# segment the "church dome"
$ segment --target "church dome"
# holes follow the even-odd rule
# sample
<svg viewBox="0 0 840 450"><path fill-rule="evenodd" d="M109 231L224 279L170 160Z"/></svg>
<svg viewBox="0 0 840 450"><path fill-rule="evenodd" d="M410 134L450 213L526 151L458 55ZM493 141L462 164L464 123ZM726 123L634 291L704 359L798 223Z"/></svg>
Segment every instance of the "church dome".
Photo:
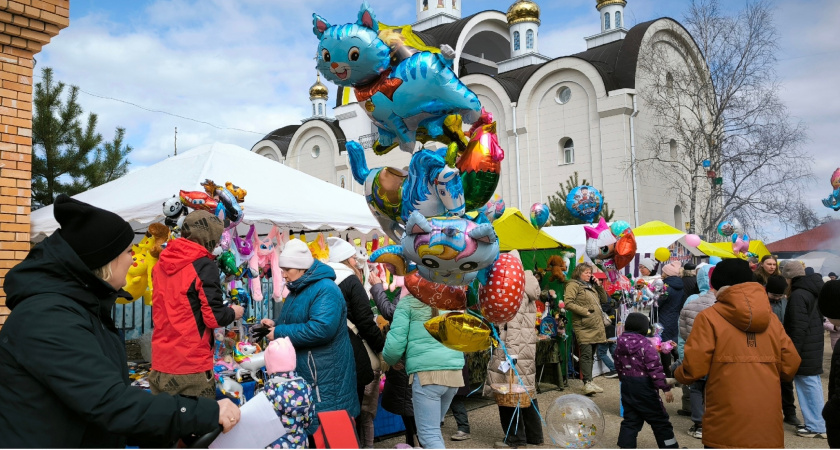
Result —
<svg viewBox="0 0 840 450"><path fill-rule="evenodd" d="M603 7L616 4L621 5L622 7L626 6L626 0L596 0L597 4L596 9L600 11Z"/></svg>
<svg viewBox="0 0 840 450"><path fill-rule="evenodd" d="M328 89L325 85L321 83L319 73L318 75L316 83L311 86L309 90L310 100L317 98L322 99L327 99L329 93Z"/></svg>
<svg viewBox="0 0 840 450"><path fill-rule="evenodd" d="M508 24L512 25L523 22L534 22L540 24L539 15L540 17L540 10L536 2L529 0L519 0L512 5L511 5L506 14Z"/></svg>

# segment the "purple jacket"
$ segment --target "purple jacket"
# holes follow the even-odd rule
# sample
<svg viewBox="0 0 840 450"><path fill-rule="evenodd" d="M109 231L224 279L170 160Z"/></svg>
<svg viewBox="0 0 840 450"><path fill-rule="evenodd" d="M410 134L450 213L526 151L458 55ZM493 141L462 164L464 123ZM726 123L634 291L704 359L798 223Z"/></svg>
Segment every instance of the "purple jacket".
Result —
<svg viewBox="0 0 840 450"><path fill-rule="evenodd" d="M652 379L655 387L665 392L669 392L671 388L666 382L664 370L657 350L647 338L639 334L630 332L625 332L618 338L615 353L615 366L620 379L627 377L648 377Z"/></svg>

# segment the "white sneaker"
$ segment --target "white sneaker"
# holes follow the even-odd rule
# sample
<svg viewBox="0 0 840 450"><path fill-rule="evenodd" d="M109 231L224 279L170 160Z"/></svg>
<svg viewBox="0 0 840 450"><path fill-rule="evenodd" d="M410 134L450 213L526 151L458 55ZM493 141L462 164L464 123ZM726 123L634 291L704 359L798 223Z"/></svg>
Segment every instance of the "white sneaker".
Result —
<svg viewBox="0 0 840 450"><path fill-rule="evenodd" d="M597 393L603 393L604 391L602 388L593 382L590 382L590 383Z"/></svg>
<svg viewBox="0 0 840 450"><path fill-rule="evenodd" d="M591 382L586 382L584 385L584 392L585 394L590 396L595 394L599 392Z"/></svg>

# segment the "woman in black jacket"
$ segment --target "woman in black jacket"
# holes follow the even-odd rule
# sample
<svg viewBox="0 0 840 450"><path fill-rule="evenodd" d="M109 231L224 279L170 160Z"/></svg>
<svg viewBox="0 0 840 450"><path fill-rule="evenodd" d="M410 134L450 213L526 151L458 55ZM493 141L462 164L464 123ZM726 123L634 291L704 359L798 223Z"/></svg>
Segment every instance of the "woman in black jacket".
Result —
<svg viewBox="0 0 840 450"><path fill-rule="evenodd" d="M7 273L4 285L8 307L12 310L0 333L0 447L99 447L124 448L128 441L164 448L179 437L213 431L221 424L227 432L239 419L239 409L227 399L218 402L202 398L196 399L164 394L154 395L130 385L124 345L110 316L118 291L124 286L127 272L132 263L131 244L135 234L128 223L115 214L60 195L54 203L54 215L61 228L33 248L26 259Z"/></svg>
<svg viewBox="0 0 840 450"><path fill-rule="evenodd" d="M806 275L804 265L799 261L788 260L783 262L781 272L784 277L790 280L790 286L786 311L784 317L784 327L802 360L794 380L796 391L805 424L797 430L797 436L827 438L825 422L821 415L823 404L823 393L821 377L823 370L824 337L823 320L817 305L817 298L824 284L819 274Z"/></svg>
<svg viewBox="0 0 840 450"><path fill-rule="evenodd" d="M831 360L828 389L828 399L821 414L826 422L826 429L829 448L840 448L840 347L835 346ZM828 318L836 326L840 326L840 279L826 282L820 293L818 302L821 314Z"/></svg>
<svg viewBox="0 0 840 450"><path fill-rule="evenodd" d="M408 381L408 375L404 367L401 363L398 367L390 367L385 374L386 378L382 395L382 408L389 412L400 416L406 429L405 434L406 439L405 443L412 447L419 445L419 441L414 439L417 433L413 410L412 388ZM384 282L371 272L369 277L371 286L371 294L381 316L389 322L393 321L393 316L400 299L403 288L396 292L394 303L389 300L384 290Z"/></svg>
<svg viewBox="0 0 840 450"><path fill-rule="evenodd" d="M345 299L347 307L347 321L348 331L355 358L357 379L356 384L359 402L362 406L366 386L378 378L378 356L376 360L377 368L372 367L373 362L366 349L364 343L377 355L382 352L385 341L384 337L376 324L370 304L370 299L362 283L362 276L360 272L355 266L356 258L356 251L354 246L348 242L338 237L328 237L327 241L329 248L329 266L333 268L336 274L336 281ZM372 443L372 437L365 439L373 423L368 416L362 420L361 411L356 423L363 445L366 441Z"/></svg>

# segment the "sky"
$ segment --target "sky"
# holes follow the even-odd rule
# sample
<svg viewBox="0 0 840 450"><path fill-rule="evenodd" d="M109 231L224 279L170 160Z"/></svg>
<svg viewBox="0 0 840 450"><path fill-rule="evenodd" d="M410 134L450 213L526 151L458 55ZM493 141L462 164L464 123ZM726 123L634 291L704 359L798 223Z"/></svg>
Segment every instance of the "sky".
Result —
<svg viewBox="0 0 840 450"><path fill-rule="evenodd" d="M312 114L307 90L315 80L314 54L318 41L312 33L312 12L316 12L333 23L354 22L361 0L142 0L122 1L72 0L69 25L36 56L35 82L40 81L40 67L52 67L57 80L80 87L79 103L85 111L98 114L100 134L109 141L118 125L126 129L126 140L134 149L129 158L132 169L151 165L174 153L176 126L179 151L217 141L249 148L272 130L295 123ZM832 85L840 71L840 48L835 24L840 23L840 0L774 0L775 20L780 33L778 74L782 84L781 95L795 119L808 126L807 151L814 156L814 181L803 195L820 215L832 213L819 202L830 193L829 176L840 163L836 129L840 122L840 89ZM540 52L552 58L586 50L584 37L598 33L600 26L594 0L536 0L541 9ZM628 27L660 16L682 20L689 0L627 0L624 19ZM380 22L391 24L413 23L416 19L415 0L368 0ZM505 11L514 0L462 0L463 16L490 9ZM764 240L773 240L795 232L773 225ZM737 10L744 6L744 0L722 0L723 7Z"/></svg>

